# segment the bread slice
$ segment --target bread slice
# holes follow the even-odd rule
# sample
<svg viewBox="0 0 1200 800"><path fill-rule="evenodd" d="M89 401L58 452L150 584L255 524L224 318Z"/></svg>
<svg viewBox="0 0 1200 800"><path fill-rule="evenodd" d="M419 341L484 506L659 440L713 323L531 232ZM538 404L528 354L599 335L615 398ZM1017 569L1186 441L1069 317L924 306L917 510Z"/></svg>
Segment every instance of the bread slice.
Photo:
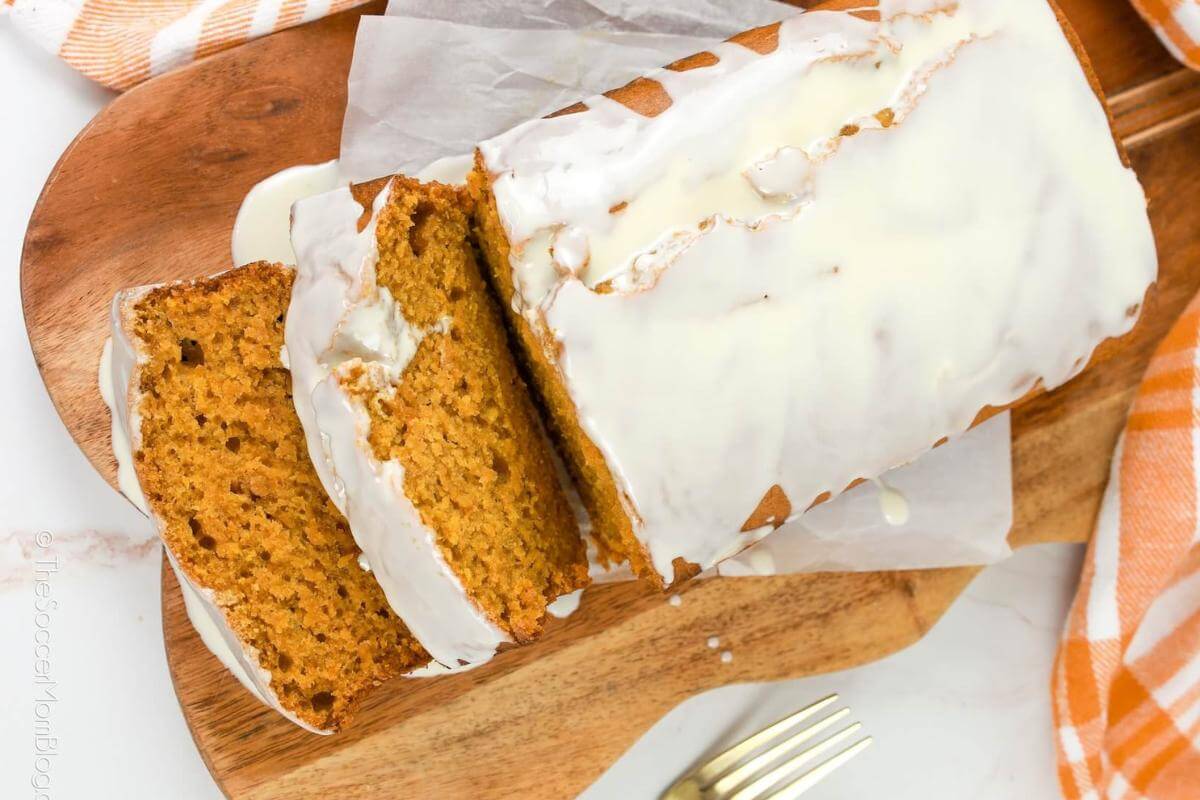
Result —
<svg viewBox="0 0 1200 800"><path fill-rule="evenodd" d="M628 560L638 574L662 586L726 558L833 493L908 461L981 418L1077 375L1102 341L1131 329L1157 266L1143 195L1118 143L1086 58L1058 9L1046 0L963 0L950 4L905 0L894 4L834 3L760 29L480 144L471 181L477 242L538 394L592 519L602 558Z"/></svg>
<svg viewBox="0 0 1200 800"><path fill-rule="evenodd" d="M352 530L394 608L437 661L449 666L486 660L502 642L529 642L542 632L549 602L588 583L586 553L574 516L556 476L549 446L509 349L501 315L478 268L468 236L469 224L464 195L452 187L397 177L380 185L346 188L298 203L293 210L293 241L300 270L287 321L287 346L297 386L296 409L308 433L309 448L330 493L346 512Z"/></svg>
<svg viewBox="0 0 1200 800"><path fill-rule="evenodd" d="M284 323L294 272L279 265L256 263L209 278L124 291L114 299L113 376L114 421L125 426L140 489L188 600L188 611L206 643L256 695L298 724L320 733L339 730L365 695L382 682L427 663L428 656L389 607L377 582L358 565L360 552L342 515L328 499L309 461L302 430L292 408L290 375L280 362Z"/></svg>

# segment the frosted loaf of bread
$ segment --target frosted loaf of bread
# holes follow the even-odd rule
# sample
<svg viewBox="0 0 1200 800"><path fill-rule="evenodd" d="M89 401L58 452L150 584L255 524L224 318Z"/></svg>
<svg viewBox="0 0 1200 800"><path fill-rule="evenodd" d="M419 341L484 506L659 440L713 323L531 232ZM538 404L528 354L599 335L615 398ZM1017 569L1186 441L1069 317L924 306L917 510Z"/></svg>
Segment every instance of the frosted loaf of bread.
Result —
<svg viewBox="0 0 1200 800"><path fill-rule="evenodd" d="M528 122L479 145L472 182L480 246L589 513L602 554L661 584L721 561L833 492L906 462L970 426L983 410L1010 405L1034 390L1058 387L1084 368L1098 344L1130 330L1158 267L1143 192L1116 142L1087 61L1057 9L1045 0L887 0L842 11L813 11L743 35L550 117Z"/></svg>

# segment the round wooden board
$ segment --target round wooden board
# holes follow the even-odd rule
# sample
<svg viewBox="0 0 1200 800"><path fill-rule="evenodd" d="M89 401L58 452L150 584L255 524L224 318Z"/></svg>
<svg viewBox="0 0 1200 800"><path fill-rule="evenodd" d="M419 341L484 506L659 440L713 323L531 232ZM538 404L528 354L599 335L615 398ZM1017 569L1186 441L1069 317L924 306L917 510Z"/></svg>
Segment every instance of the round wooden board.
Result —
<svg viewBox="0 0 1200 800"><path fill-rule="evenodd" d="M636 584L597 587L586 594L581 610L531 647L506 652L480 670L431 680L395 681L372 697L348 732L328 738L308 735L255 703L203 647L187 621L174 577L163 569L163 621L168 660L182 709L205 761L228 796L265 798L401 796L563 798L577 794L669 708L699 691L728 683L793 677L865 663L908 645L925 633L972 578L972 569L705 580L685 587L679 608ZM21 282L25 316L35 357L61 418L93 464L112 484L115 472L108 439L109 419L96 388L96 364L107 329L108 300L120 288L211 273L229 266L229 236L238 204L252 184L282 168L336 157L357 15L381 10L377 4L262 39L158 78L118 98L83 131L57 164L32 215L23 254ZM1012 544L1085 540L1097 509L1116 436L1148 354L1200 283L1200 207L1194 201L1200 186L1200 79L1179 70L1123 4L1078 0L1062 3L1083 37L1113 103L1119 129L1149 194L1162 262L1161 280L1135 333L1101 353L1095 365L1073 383L1017 409L1013 415L1015 516ZM704 644L710 634L719 634L737 656L726 666Z"/></svg>

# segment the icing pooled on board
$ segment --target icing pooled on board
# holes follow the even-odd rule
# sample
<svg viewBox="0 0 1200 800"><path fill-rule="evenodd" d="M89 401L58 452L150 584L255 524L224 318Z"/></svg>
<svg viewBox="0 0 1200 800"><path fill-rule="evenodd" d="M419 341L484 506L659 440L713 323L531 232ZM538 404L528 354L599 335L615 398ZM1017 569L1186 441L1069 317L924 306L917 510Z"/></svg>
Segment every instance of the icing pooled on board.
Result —
<svg viewBox="0 0 1200 800"><path fill-rule="evenodd" d="M1157 267L1142 188L1119 156L1104 110L1050 6L1043 0L884 0L877 20L840 12L808 12L780 23L777 48L764 55L731 41L713 47L713 66L650 73L672 102L654 116L643 116L605 95L586 100L584 111L528 122L479 146L511 250L515 307L545 338L547 356L557 364L585 431L603 453L638 535L661 576L670 581L676 556L706 568L754 540L741 530L770 486L780 485L798 514L818 497L912 460L943 438L966 430L982 408L1014 402L1036 386L1055 388L1079 372L1101 340L1128 332Z"/></svg>
<svg viewBox="0 0 1200 800"><path fill-rule="evenodd" d="M331 190L337 186L340 179L339 165L337 159L317 164L293 166L272 174L252 187L243 200L236 216L231 238L233 265L240 266L261 260L292 265L297 263L290 239L290 208L297 200Z"/></svg>

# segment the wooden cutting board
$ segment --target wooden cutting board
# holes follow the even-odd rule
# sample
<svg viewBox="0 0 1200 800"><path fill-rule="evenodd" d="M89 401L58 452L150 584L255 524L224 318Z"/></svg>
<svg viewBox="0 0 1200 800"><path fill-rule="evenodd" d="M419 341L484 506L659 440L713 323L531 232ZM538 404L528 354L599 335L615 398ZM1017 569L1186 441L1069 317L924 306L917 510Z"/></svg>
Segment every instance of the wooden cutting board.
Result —
<svg viewBox="0 0 1200 800"><path fill-rule="evenodd" d="M975 569L706 580L686 587L679 607L635 584L604 586L586 592L581 610L530 647L506 652L480 670L433 680L395 681L372 697L348 732L329 738L304 733L254 702L204 648L187 621L174 577L163 569L163 623L168 659L179 700L201 754L226 794L239 798L362 797L567 798L581 791L672 706L705 689L735 682L781 679L843 668L882 657L921 638L971 579ZM231 228L239 203L252 184L286 166L336 157L357 15L380 12L378 4L259 40L148 82L115 100L81 133L56 166L31 217L23 254L21 284L29 336L44 381L65 424L101 475L114 482L107 413L96 390L96 365L106 332L108 300L121 287L206 274L228 266ZM1070 384L1019 409L1013 417L1015 544L1086 540L1097 510L1114 444L1138 378L1155 344L1200 284L1200 77L1180 69L1122 0L1061 0L1087 47L1116 114L1117 126L1148 193L1162 263L1160 279L1137 330ZM735 655L724 665L704 641L716 633Z"/></svg>

